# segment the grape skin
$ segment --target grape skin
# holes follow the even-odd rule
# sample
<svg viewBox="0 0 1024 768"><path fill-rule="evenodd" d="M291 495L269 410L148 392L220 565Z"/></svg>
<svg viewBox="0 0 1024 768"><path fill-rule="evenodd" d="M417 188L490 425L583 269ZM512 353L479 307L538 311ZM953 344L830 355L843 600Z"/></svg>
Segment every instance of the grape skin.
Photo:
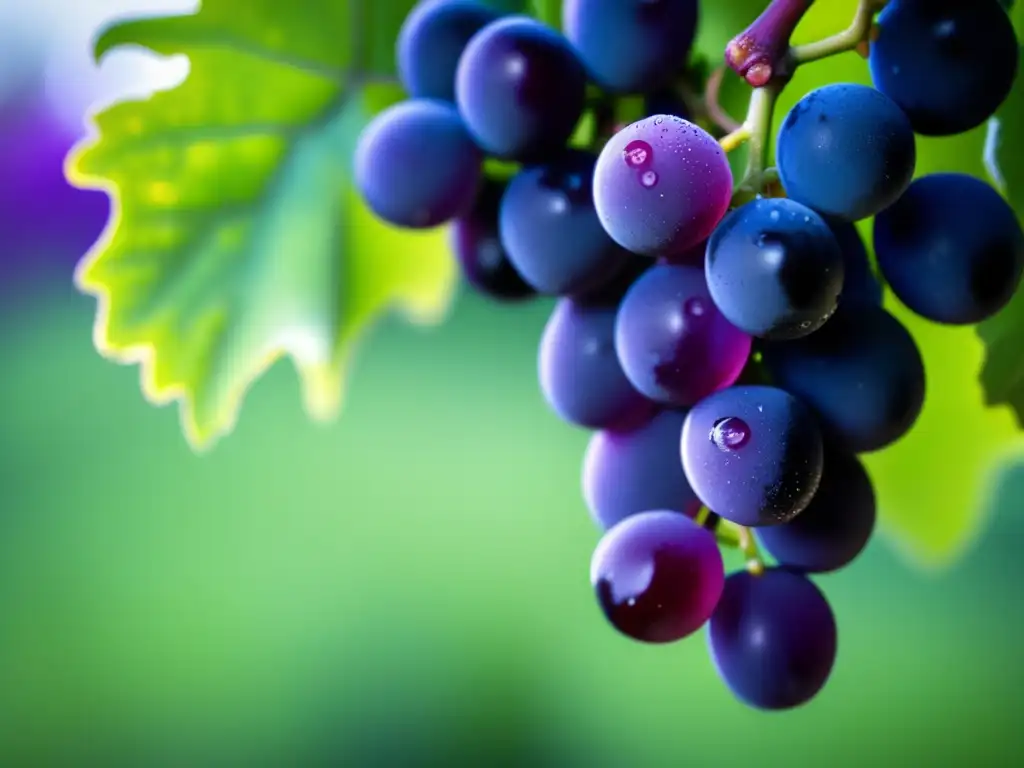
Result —
<svg viewBox="0 0 1024 768"><path fill-rule="evenodd" d="M783 390L766 386L734 386L711 395L689 410L683 426L680 448L685 475L700 500L709 508L725 519L740 525L755 527L781 524L789 521L807 507L816 492L821 476L823 460L822 437L814 417L804 404ZM722 447L715 439L717 426L736 419L746 430L743 445L734 448Z"/></svg>
<svg viewBox="0 0 1024 768"><path fill-rule="evenodd" d="M384 110L372 120L359 136L354 158L354 179L356 187L371 210L380 218L397 227L420 229L436 227L469 210L473 206L482 178L482 155L472 140L457 112L451 105L435 100L412 100L396 104Z"/></svg>
<svg viewBox="0 0 1024 768"><path fill-rule="evenodd" d="M834 665L837 649L837 627L832 611L820 590L804 576L781 569L770 569L758 577L741 571L728 576L718 605L710 620L707 634L710 654L720 676L735 696L750 706L767 710L782 710L800 706L814 697L825 686Z"/></svg>
<svg viewBox="0 0 1024 768"><path fill-rule="evenodd" d="M696 32L698 17L698 0L673 0L669 2L638 2L634 0L565 0L562 7L562 26L593 80L609 92L635 93L654 88L666 82L684 65L689 55Z"/></svg>
<svg viewBox="0 0 1024 768"><path fill-rule="evenodd" d="M792 200L777 198L754 200L731 212L716 229L708 241L705 266L709 291L720 311L733 325L754 336L769 339L792 339L808 335L822 326L836 309L844 278L844 261L839 245L825 221L812 210Z"/></svg>
<svg viewBox="0 0 1024 768"><path fill-rule="evenodd" d="M591 290L607 281L625 265L629 254L610 238L599 221L593 202L592 182L596 157L590 153L573 150L564 153L548 165L527 167L516 174L508 186L501 203L499 225L502 242L514 266L527 282L540 292L552 295L570 295Z"/></svg>
<svg viewBox="0 0 1024 768"><path fill-rule="evenodd" d="M853 223L828 220L829 227L839 245L844 264L844 279L840 299L840 303L864 303L880 306L883 298L882 285L873 271L866 247L860 234Z"/></svg>
<svg viewBox="0 0 1024 768"><path fill-rule="evenodd" d="M619 308L615 331L615 347L625 375L636 389L648 398L666 405L689 406L712 392L732 384L742 371L751 350L751 337L728 323L715 306L707 289L703 268L690 266L658 265L648 270L630 289Z"/></svg>
<svg viewBox="0 0 1024 768"><path fill-rule="evenodd" d="M685 416L685 411L666 410L658 413L645 423L626 431L603 431L595 433L590 440L583 463L582 488L584 498L593 519L602 529L607 530L629 516L651 509L673 510L693 517L701 506L685 476L678 452L679 442Z"/></svg>
<svg viewBox="0 0 1024 768"><path fill-rule="evenodd" d="M455 76L459 58L471 38L482 28L500 16L496 11L474 0L423 0L416 5L405 19L398 36L396 47L396 60L400 81L411 98L431 98L451 102L455 102Z"/></svg>
<svg viewBox="0 0 1024 768"><path fill-rule="evenodd" d="M873 82L877 88L894 100L907 115L916 133L931 136L947 136L962 133L979 126L992 116L1010 92L1019 66L1018 44L1010 19L994 0L891 0L878 16L879 35L870 45L869 65Z"/></svg>
<svg viewBox="0 0 1024 768"><path fill-rule="evenodd" d="M993 316L1009 303L1019 286L1024 265L1024 234L1013 210L993 188L979 179L964 174L942 173L917 178L899 202L875 218L874 244L880 270L894 294L913 312L934 322L954 325L975 324Z"/></svg>
<svg viewBox="0 0 1024 768"><path fill-rule="evenodd" d="M500 201L506 184L486 178L472 210L452 222L449 234L450 246L458 261L464 278L475 290L493 300L505 302L522 300L536 295L534 289L526 283L512 265L500 241L498 230L498 214Z"/></svg>
<svg viewBox="0 0 1024 768"><path fill-rule="evenodd" d="M915 137L909 120L892 100L874 88L853 84L832 84L817 89L804 96L788 113L779 130L777 144L777 161L780 179L789 198L825 215L849 221L864 219L891 205L912 181L916 160Z"/></svg>
<svg viewBox="0 0 1024 768"><path fill-rule="evenodd" d="M719 600L725 581L723 560L714 536L689 518L674 511L645 511L621 522L604 535L592 557L591 580L601 608L609 622L624 635L649 644L674 642L694 633L707 622Z"/></svg>
<svg viewBox="0 0 1024 768"><path fill-rule="evenodd" d="M562 299L557 304L543 332L538 359L539 378L542 392L551 408L566 422L591 429L621 428L641 422L655 411L654 405L636 391L624 374L615 352L614 341L615 307L584 307L569 299Z"/></svg>
<svg viewBox="0 0 1024 768"><path fill-rule="evenodd" d="M699 127L678 117L658 115L631 124L611 138L600 153L594 177L594 202L602 224L613 239L631 252L654 257L665 257L682 254L709 236L728 209L732 196L733 178L726 156L716 139ZM648 148L639 154L629 154L628 149L644 145Z"/></svg>
<svg viewBox="0 0 1024 768"><path fill-rule="evenodd" d="M528 17L509 16L488 24L471 39L460 59L456 75L456 99L459 110L475 140L489 154L503 159L533 162L559 151L570 137L582 113L585 103L586 74L569 43L552 29Z"/></svg>
<svg viewBox="0 0 1024 768"><path fill-rule="evenodd" d="M818 333L797 341L764 345L763 361L775 385L793 394L814 410L823 428L849 450L858 453L879 450L894 443L911 429L923 407L926 385L924 364L914 338L899 321L879 306L861 305L842 308Z"/></svg>
<svg viewBox="0 0 1024 768"><path fill-rule="evenodd" d="M782 525L758 529L757 536L762 546L780 565L803 572L822 573L836 571L849 565L864 549L872 536L877 516L875 495L871 481L861 461L856 456L828 441L825 450L822 475L818 490L808 506L791 521Z"/></svg>

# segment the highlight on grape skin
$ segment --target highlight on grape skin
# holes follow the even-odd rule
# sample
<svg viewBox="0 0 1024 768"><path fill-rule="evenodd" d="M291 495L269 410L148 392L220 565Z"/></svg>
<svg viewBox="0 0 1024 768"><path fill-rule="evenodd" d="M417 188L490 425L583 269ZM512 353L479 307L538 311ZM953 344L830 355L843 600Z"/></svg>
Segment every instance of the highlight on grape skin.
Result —
<svg viewBox="0 0 1024 768"><path fill-rule="evenodd" d="M658 115L630 124L610 139L600 153L594 177L594 202L602 224L615 241L634 253L656 257L680 254L708 237L727 210L731 199L733 178L725 153L715 139L699 126L677 117Z"/></svg>

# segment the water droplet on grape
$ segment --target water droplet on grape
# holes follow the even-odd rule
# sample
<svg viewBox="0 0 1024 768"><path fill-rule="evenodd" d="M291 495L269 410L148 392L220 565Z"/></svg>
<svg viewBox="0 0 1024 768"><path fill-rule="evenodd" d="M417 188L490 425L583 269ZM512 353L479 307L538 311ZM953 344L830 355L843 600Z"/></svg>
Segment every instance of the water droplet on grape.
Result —
<svg viewBox="0 0 1024 768"><path fill-rule="evenodd" d="M685 314L691 317L696 318L702 317L706 313L707 309L704 300L698 297L692 297L685 302L684 307Z"/></svg>
<svg viewBox="0 0 1024 768"><path fill-rule="evenodd" d="M770 213L769 217L771 221L776 222L780 220L780 214L778 210L774 210Z"/></svg>
<svg viewBox="0 0 1024 768"><path fill-rule="evenodd" d="M650 144L642 140L635 140L628 143L624 149L623 154L626 164L633 168L643 169L650 165L653 160L653 149Z"/></svg>
<svg viewBox="0 0 1024 768"><path fill-rule="evenodd" d="M716 421L710 435L712 441L721 451L732 451L740 449L748 443L752 433L746 422L737 417L726 417Z"/></svg>
<svg viewBox="0 0 1024 768"><path fill-rule="evenodd" d="M653 188L658 182L659 176L653 171L648 170L641 174L640 181L643 186L647 188Z"/></svg>

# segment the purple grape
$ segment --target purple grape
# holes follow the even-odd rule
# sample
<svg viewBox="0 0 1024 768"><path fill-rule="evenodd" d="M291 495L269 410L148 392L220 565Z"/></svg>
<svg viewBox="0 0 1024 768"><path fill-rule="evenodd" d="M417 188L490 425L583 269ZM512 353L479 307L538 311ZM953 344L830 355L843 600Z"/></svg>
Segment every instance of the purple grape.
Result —
<svg viewBox="0 0 1024 768"><path fill-rule="evenodd" d="M420 229L440 225L471 209L475 201L481 180L482 155L473 142L456 110L445 102L429 100L412 100L393 105L382 112L366 127L359 138L355 154L355 184L369 207L381 219L396 226Z"/></svg>
<svg viewBox="0 0 1024 768"><path fill-rule="evenodd" d="M824 596L814 584L804 576L781 569L772 569L759 576L740 571L728 577L718 604L710 620L707 634L710 653L719 675L737 698L753 707L770 710L793 708L809 701L823 688L831 673L837 652L837 629L834 616Z"/></svg>
<svg viewBox="0 0 1024 768"><path fill-rule="evenodd" d="M646 511L621 522L605 534L594 553L591 565L591 582L596 592L600 606L610 623L623 634L636 640L651 643L666 643L679 640L697 631L706 623L719 601L725 580L723 560L714 536L687 517L672 511Z"/></svg>
<svg viewBox="0 0 1024 768"><path fill-rule="evenodd" d="M728 209L732 196L733 179L725 153L712 136L699 127L678 117L659 115L633 123L612 137L600 154L595 172L594 189L595 205L602 224L614 240L630 251L647 256L664 257L683 253L709 236Z"/></svg>
<svg viewBox="0 0 1024 768"><path fill-rule="evenodd" d="M722 517L740 525L756 527L788 522L810 504L819 484L823 461L823 441L816 422L810 410L790 394L774 387L758 386L735 386L710 395L688 411L682 432L681 451L685 474L695 493L707 507Z"/></svg>
<svg viewBox="0 0 1024 768"><path fill-rule="evenodd" d="M595 433L591 439L584 460L582 482L583 494L592 517L601 528L607 530L625 518L640 512L653 509L667 509L695 517L701 505L686 479L679 456L679 443L686 412L665 409L643 424L626 431L603 431Z"/></svg>
<svg viewBox="0 0 1024 768"><path fill-rule="evenodd" d="M488 24L470 40L459 62L456 77L456 98L459 110L478 144L492 155L511 160L534 161L561 150L572 134L585 106L586 76L582 65L566 39L542 23L523 16L510 16Z"/></svg>
<svg viewBox="0 0 1024 768"><path fill-rule="evenodd" d="M619 310L615 330L615 347L625 375L637 390L650 399L666 405L688 406L717 390L733 384L744 368L751 349L751 337L734 327L721 315L708 292L703 269L691 266L657 265L646 272L628 291Z"/></svg>
<svg viewBox="0 0 1024 768"><path fill-rule="evenodd" d="M644 421L654 410L654 405L634 389L623 372L616 356L613 340L616 311L613 307L584 307L569 299L562 299L556 306L542 335L538 365L541 389L549 405L564 421L590 429L621 428Z"/></svg>
<svg viewBox="0 0 1024 768"><path fill-rule="evenodd" d="M614 274L605 281L591 289L575 294L572 298L580 305L613 307L619 304L629 289L654 263L649 258L627 253L626 260Z"/></svg>
<svg viewBox="0 0 1024 768"><path fill-rule="evenodd" d="M822 475L818 490L808 506L791 521L782 525L759 529L757 534L764 549L782 565L800 571L822 573L841 569L854 560L866 546L873 532L876 519L876 501L871 481L859 458L828 441L825 452Z"/></svg>

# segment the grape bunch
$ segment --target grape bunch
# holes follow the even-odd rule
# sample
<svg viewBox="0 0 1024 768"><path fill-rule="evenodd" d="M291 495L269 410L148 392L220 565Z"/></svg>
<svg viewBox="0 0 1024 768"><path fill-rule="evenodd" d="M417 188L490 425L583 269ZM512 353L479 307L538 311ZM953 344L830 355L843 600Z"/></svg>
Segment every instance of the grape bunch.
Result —
<svg viewBox="0 0 1024 768"><path fill-rule="evenodd" d="M979 323L1003 310L1018 288L1024 267L1024 234L1010 205L986 182L956 172L916 176L916 136L948 137L983 125L1008 96L1018 70L1018 40L998 0L861 0L862 33L800 48L788 43L807 1L776 0L726 49L725 62L753 87L747 121L726 127L709 107L715 94L693 86L706 73L690 53L698 22L698 0L564 0L560 31L524 15L503 15L474 0L424 0L406 19L396 46L399 76L410 98L376 116L359 139L354 162L356 185L377 217L406 229L449 225L451 245L469 285L499 303L551 296L556 302L539 344L538 373L544 397L561 420L593 432L583 463L582 492L592 517L603 533L591 562L591 581L601 610L619 633L646 644L677 642L704 627L717 673L737 698L756 709L785 709L802 705L823 689L836 660L837 624L826 597L809 576L846 568L863 551L875 529L876 497L859 454L885 449L911 431L925 401L926 370L913 336L882 304L885 294L928 321L951 326ZM803 95L770 136L775 99L798 66L857 47L867 57L873 86L836 82ZM740 548L747 567L727 575L720 545ZM726 152L748 143L745 175L735 179ZM775 167L766 165L774 137Z"/></svg>

